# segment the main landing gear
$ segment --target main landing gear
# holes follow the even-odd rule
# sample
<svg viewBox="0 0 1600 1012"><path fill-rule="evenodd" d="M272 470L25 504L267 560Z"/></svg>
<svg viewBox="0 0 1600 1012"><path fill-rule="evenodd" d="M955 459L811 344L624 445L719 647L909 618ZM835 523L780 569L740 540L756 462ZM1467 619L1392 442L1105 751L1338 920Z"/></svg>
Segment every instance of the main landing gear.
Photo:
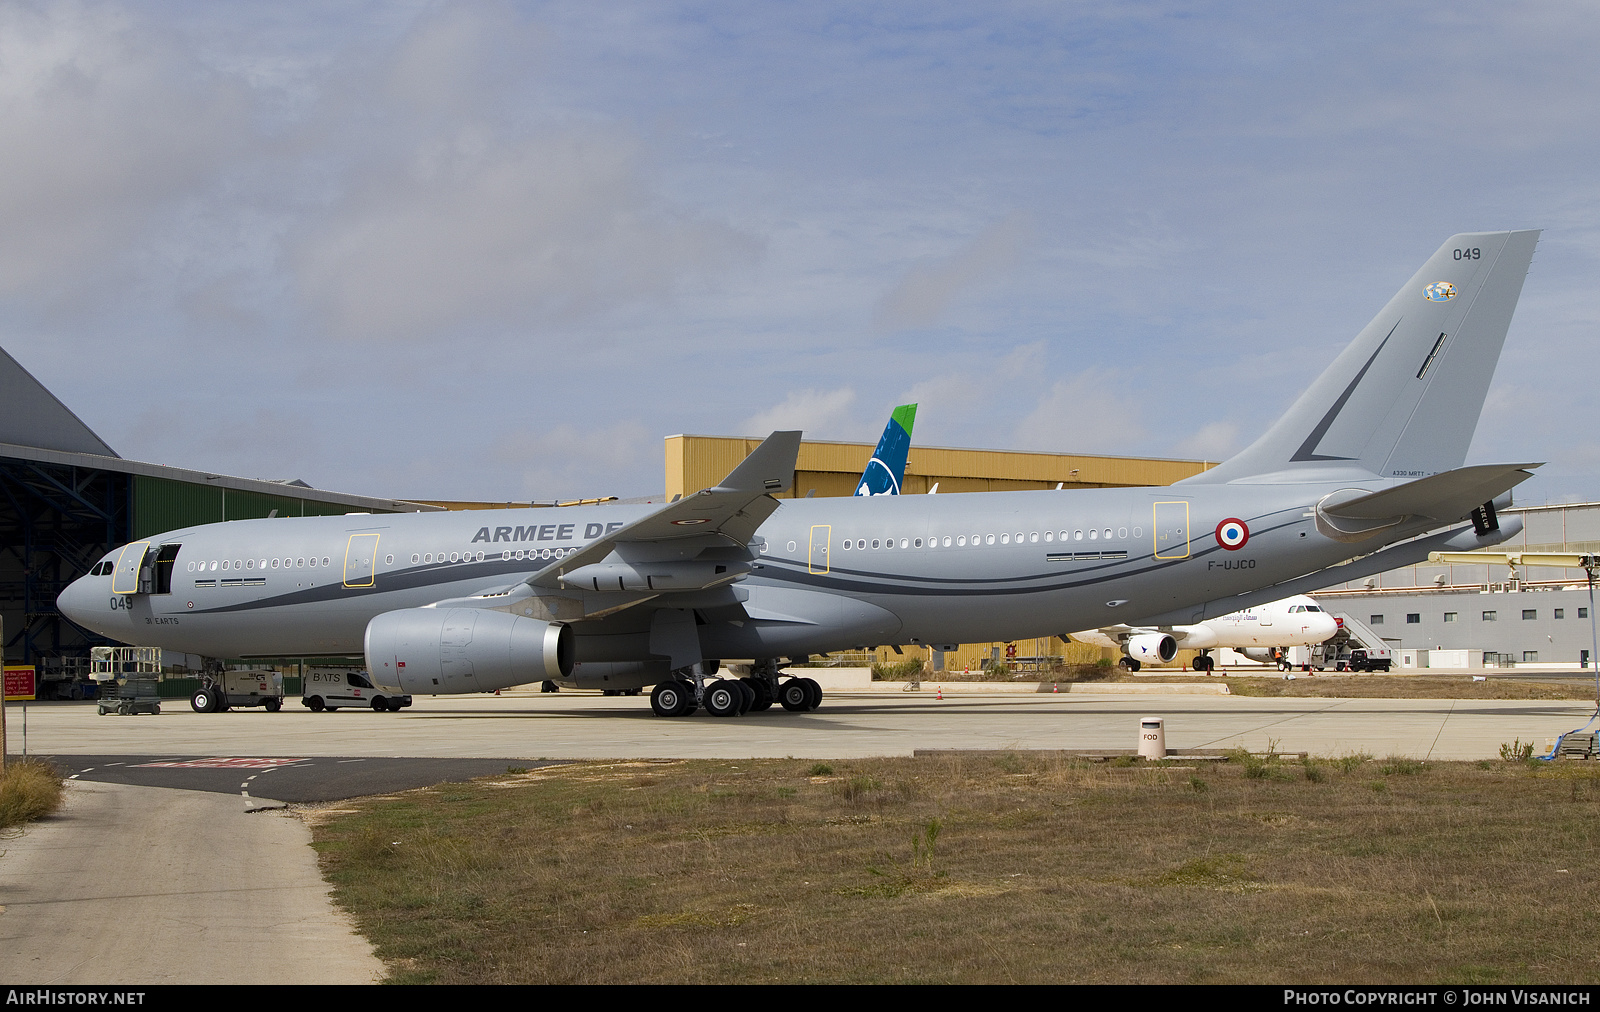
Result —
<svg viewBox="0 0 1600 1012"><path fill-rule="evenodd" d="M707 680L706 668L716 671L715 664L696 665L674 673L674 678L657 684L651 695L652 710L657 716L674 717L690 715L702 706L713 716L726 717L770 709L776 703L793 713L816 709L822 701L822 689L813 679L792 676L780 683L776 662L757 661L749 677Z"/></svg>
<svg viewBox="0 0 1600 1012"><path fill-rule="evenodd" d="M1203 671L1209 673L1214 670L1215 662L1207 651L1202 650L1199 655L1194 658L1193 665L1194 670L1198 672Z"/></svg>

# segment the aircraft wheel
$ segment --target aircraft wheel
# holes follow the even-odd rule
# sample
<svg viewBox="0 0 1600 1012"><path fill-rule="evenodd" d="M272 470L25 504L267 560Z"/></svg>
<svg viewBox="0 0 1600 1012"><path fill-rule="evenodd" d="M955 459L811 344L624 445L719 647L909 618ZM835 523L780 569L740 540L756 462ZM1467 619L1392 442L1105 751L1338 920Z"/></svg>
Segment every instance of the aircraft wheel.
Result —
<svg viewBox="0 0 1600 1012"><path fill-rule="evenodd" d="M745 701L744 693L738 683L729 680L719 679L706 689L704 696L704 704L709 713L718 717L738 715L742 711Z"/></svg>
<svg viewBox="0 0 1600 1012"><path fill-rule="evenodd" d="M1139 660L1132 658L1125 658L1125 666L1128 671L1136 673L1141 669L1142 665Z"/></svg>
<svg viewBox="0 0 1600 1012"><path fill-rule="evenodd" d="M208 689L199 689L191 696L191 703L192 709L197 712L211 712L214 704L214 698Z"/></svg>
<svg viewBox="0 0 1600 1012"><path fill-rule="evenodd" d="M656 715L666 717L682 716L692 711L694 697L687 683L675 680L668 680L655 685L651 698L651 706Z"/></svg>
<svg viewBox="0 0 1600 1012"><path fill-rule="evenodd" d="M743 715L754 708L758 698L756 691L747 681L741 680L730 680L740 691L743 700L738 714Z"/></svg>
<svg viewBox="0 0 1600 1012"><path fill-rule="evenodd" d="M811 698L810 693L803 680L799 678L792 678L779 687L779 703L786 710L793 712L801 712L807 710Z"/></svg>
<svg viewBox="0 0 1600 1012"><path fill-rule="evenodd" d="M750 709L759 712L769 709L775 702L770 689L765 680L752 677L748 677L740 680L755 693L755 700Z"/></svg>
<svg viewBox="0 0 1600 1012"><path fill-rule="evenodd" d="M814 680L807 677L800 680L805 684L810 695L808 710L814 710L820 707L823 697L823 692L819 684Z"/></svg>

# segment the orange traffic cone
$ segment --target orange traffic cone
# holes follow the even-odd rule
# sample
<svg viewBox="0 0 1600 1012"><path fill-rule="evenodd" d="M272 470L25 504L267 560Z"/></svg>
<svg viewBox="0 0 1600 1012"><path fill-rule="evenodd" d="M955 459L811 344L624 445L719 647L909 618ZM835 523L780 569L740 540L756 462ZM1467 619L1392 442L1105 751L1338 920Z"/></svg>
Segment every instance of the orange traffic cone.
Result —
<svg viewBox="0 0 1600 1012"><path fill-rule="evenodd" d="M936 700L942 700L942 686L938 686L936 689Z"/></svg>
<svg viewBox="0 0 1600 1012"><path fill-rule="evenodd" d="M1053 683L1052 692L1055 693L1059 693L1059 687L1058 683Z"/></svg>

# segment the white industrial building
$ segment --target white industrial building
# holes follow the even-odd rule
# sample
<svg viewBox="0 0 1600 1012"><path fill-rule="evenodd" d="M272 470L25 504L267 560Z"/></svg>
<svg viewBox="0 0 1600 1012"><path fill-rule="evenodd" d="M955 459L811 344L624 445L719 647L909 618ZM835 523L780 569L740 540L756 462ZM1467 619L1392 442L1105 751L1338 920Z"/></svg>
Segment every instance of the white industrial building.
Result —
<svg viewBox="0 0 1600 1012"><path fill-rule="evenodd" d="M1514 571L1499 562L1479 564L1421 564L1330 587L1314 595L1331 611L1348 613L1368 624L1394 649L1398 668L1467 668L1536 665L1542 668L1588 667L1593 649L1587 576L1581 568L1526 567ZM1501 552L1600 553L1600 502L1549 506L1515 507L1502 511L1501 517L1519 517L1525 525L1521 534L1495 549Z"/></svg>

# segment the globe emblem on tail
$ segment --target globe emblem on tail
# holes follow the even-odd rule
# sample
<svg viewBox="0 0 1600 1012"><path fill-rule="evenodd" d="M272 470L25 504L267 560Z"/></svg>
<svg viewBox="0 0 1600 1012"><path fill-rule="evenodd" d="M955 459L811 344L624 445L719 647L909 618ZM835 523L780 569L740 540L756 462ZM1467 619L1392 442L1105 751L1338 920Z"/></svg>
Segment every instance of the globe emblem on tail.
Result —
<svg viewBox="0 0 1600 1012"><path fill-rule="evenodd" d="M1454 285L1448 282L1438 282L1425 287L1425 297L1430 301L1443 303L1454 297L1456 290Z"/></svg>

